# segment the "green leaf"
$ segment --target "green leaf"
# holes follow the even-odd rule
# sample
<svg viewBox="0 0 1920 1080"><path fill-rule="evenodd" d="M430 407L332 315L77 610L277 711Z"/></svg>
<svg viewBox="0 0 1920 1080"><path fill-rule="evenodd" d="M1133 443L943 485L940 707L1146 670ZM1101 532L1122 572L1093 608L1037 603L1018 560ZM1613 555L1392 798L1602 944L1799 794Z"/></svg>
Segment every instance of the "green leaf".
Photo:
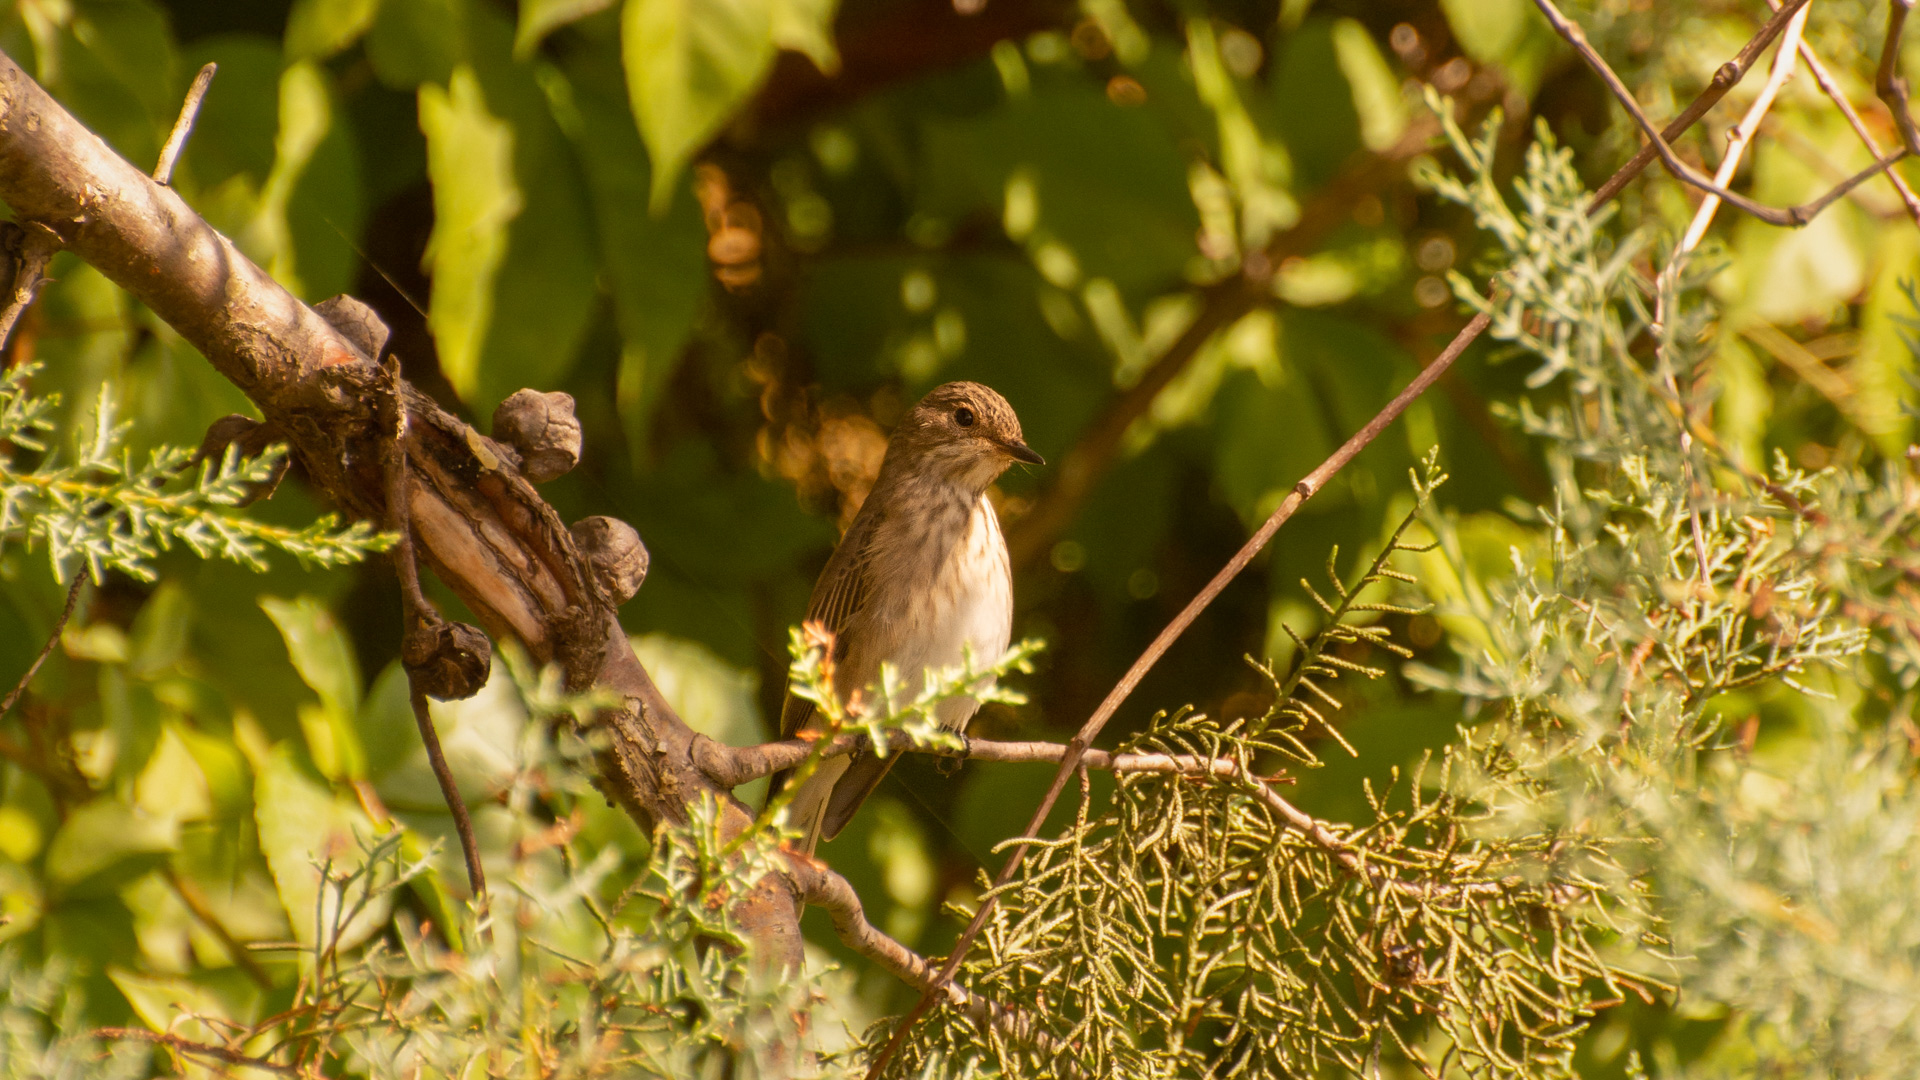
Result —
<svg viewBox="0 0 1920 1080"><path fill-rule="evenodd" d="M1350 87L1359 122L1361 140L1370 150L1381 151L1391 148L1407 127L1407 115L1400 84L1366 28L1354 18L1335 20L1332 30L1332 42L1340 68Z"/></svg>
<svg viewBox="0 0 1920 1080"><path fill-rule="evenodd" d="M776 51L772 25L772 0L626 0L622 23L623 54L633 110L655 167L650 203L655 214L665 211L680 171L754 89L769 70Z"/></svg>
<svg viewBox="0 0 1920 1080"><path fill-rule="evenodd" d="M186 656L192 616L192 604L186 590L178 581L167 580L141 607L132 627L130 669L135 677L150 678L177 664Z"/></svg>
<svg viewBox="0 0 1920 1080"><path fill-rule="evenodd" d="M290 65L281 76L274 164L261 191L254 217L238 238L241 248L296 293L316 299L315 288L340 284L337 272L324 281L305 282L302 273L308 262L297 249L291 209L296 192L330 141L332 153L327 155L332 170L348 170L348 189L357 188L350 153L345 163L340 160L341 143L335 132L337 118L327 75L313 63L304 61ZM343 232L357 225L357 200L349 196L335 223ZM301 239L314 240L312 214L301 214L304 235ZM338 247L345 242L334 239L329 246ZM333 238L322 236L321 244ZM341 199L326 200L337 205Z"/></svg>
<svg viewBox="0 0 1920 1080"><path fill-rule="evenodd" d="M687 192L675 192L668 212L657 217L646 210L652 186L647 155L639 139L623 86L617 56L583 52L566 69L573 89L573 108L562 123L582 164L588 188L595 235L622 342L616 386L618 414L635 455L645 453L652 414L690 338L709 291L706 252L707 234L699 208Z"/></svg>
<svg viewBox="0 0 1920 1080"><path fill-rule="evenodd" d="M494 311L493 285L506 252L508 224L522 211L522 198L513 171L513 130L488 110L472 68L462 65L453 71L446 90L428 83L419 89L420 124L427 139L429 177L432 182L435 220L426 255L433 277L428 322L438 347L441 369L462 396L473 394L479 379L481 349Z"/></svg>
<svg viewBox="0 0 1920 1080"><path fill-rule="evenodd" d="M135 805L156 818L180 821L204 819L212 815L214 804L211 788L198 760L182 737L177 724L169 723L165 727L157 746L134 785Z"/></svg>
<svg viewBox="0 0 1920 1080"><path fill-rule="evenodd" d="M110 797L102 797L73 811L54 836L46 856L47 879L68 891L93 896L144 874L162 862L180 843L178 820L151 814Z"/></svg>
<svg viewBox="0 0 1920 1080"><path fill-rule="evenodd" d="M320 705L302 704L296 713L316 767L330 779L363 779L367 774L367 759L354 723L360 707L360 674L350 645L329 610L313 597L304 596L291 602L272 597L262 597L261 606L280 630L296 670L321 699Z"/></svg>
<svg viewBox="0 0 1920 1080"><path fill-rule="evenodd" d="M726 745L752 745L769 737L756 700L759 678L750 671L732 666L702 644L658 633L632 639L632 646L663 695L692 729ZM740 797L754 803L751 792L743 790Z"/></svg>
<svg viewBox="0 0 1920 1080"><path fill-rule="evenodd" d="M364 862L362 840L372 840L377 830L361 808L337 798L303 771L284 743L266 755L255 780L255 813L259 842L297 940L310 947L318 938L317 927L330 927L344 914L332 889L323 900L321 893L321 866L330 865L336 876ZM385 924L390 905L389 896L376 896L361 913L343 927L337 944L350 949Z"/></svg>
<svg viewBox="0 0 1920 1080"><path fill-rule="evenodd" d="M361 693L360 673L350 645L328 608L316 598L304 595L292 601L270 596L262 597L258 603L280 631L290 656L303 681L318 694L325 706L351 715L358 710Z"/></svg>
<svg viewBox="0 0 1920 1080"><path fill-rule="evenodd" d="M833 21L839 0L770 0L771 38L777 47L799 52L809 57L822 73L830 76L838 73L839 57L833 41Z"/></svg>
<svg viewBox="0 0 1920 1080"><path fill-rule="evenodd" d="M373 23L381 5L380 0L296 0L287 18L285 45L287 59L296 61L325 59L350 46L362 36Z"/></svg>
<svg viewBox="0 0 1920 1080"><path fill-rule="evenodd" d="M1441 0L1441 7L1454 34L1469 57L1482 63L1499 63L1507 59L1524 41L1533 6L1525 0Z"/></svg>
<svg viewBox="0 0 1920 1080"><path fill-rule="evenodd" d="M409 0L382 5L364 46L367 58L380 82L392 88L411 92L425 82L447 83L456 65L467 57L464 27L467 14L466 0Z"/></svg>
<svg viewBox="0 0 1920 1080"><path fill-rule="evenodd" d="M519 20L514 43L515 56L521 58L531 55L545 37L558 28L609 8L614 0L523 0L519 6Z"/></svg>

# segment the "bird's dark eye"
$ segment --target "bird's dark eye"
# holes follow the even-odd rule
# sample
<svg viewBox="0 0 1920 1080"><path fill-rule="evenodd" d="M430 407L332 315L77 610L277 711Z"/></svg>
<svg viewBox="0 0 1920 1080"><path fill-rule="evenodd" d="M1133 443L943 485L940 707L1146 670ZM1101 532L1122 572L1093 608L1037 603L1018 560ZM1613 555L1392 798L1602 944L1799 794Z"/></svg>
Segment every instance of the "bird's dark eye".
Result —
<svg viewBox="0 0 1920 1080"><path fill-rule="evenodd" d="M956 423L962 427L971 427L976 421L975 413L969 408L963 406L956 409L953 415Z"/></svg>

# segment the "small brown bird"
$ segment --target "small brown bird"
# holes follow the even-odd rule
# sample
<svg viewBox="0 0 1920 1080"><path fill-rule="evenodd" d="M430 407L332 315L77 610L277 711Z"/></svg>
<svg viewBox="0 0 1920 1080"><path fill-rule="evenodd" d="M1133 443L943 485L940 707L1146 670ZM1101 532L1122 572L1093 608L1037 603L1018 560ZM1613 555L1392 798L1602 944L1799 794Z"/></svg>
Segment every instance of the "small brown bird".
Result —
<svg viewBox="0 0 1920 1080"><path fill-rule="evenodd" d="M1012 582L1008 552L986 490L1013 462L1045 463L1023 440L1018 418L1001 395L979 383L955 382L936 387L909 412L889 441L877 479L813 589L805 616L835 633L835 690L843 702L878 681L882 661L895 665L910 694L917 692L926 669L960 665L965 645L982 664L997 658L1006 649L1011 634ZM806 834L806 851L839 833L897 759L867 751L828 760L796 791L787 820ZM818 726L814 704L788 694L781 714L783 739ZM958 697L939 706L935 718L945 728L963 732L979 702ZM770 791L778 793L786 778L776 775Z"/></svg>

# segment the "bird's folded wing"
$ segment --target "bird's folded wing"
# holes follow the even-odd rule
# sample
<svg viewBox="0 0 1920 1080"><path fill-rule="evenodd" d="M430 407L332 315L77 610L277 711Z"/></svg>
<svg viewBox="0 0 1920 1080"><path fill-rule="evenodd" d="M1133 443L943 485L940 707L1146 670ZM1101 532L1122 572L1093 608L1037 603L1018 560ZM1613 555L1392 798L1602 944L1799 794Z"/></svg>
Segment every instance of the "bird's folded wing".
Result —
<svg viewBox="0 0 1920 1080"><path fill-rule="evenodd" d="M816 584L809 602L805 620L822 624L836 636L832 657L837 665L846 658L849 648L846 631L865 601L867 548L871 530L862 527L863 521L857 520L833 554ZM784 702L781 721L782 738L794 738L813 716L814 704L789 693ZM836 685L835 692L843 698L850 688Z"/></svg>

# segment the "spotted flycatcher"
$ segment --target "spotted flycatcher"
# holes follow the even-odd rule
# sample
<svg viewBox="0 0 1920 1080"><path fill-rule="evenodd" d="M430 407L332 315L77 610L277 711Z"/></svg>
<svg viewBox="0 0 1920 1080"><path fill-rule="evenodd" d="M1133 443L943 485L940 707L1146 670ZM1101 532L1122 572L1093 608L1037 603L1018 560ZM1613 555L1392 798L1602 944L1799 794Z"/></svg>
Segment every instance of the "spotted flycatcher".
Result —
<svg viewBox="0 0 1920 1080"><path fill-rule="evenodd" d="M1008 552L986 489L1014 461L1045 464L1024 442L1018 418L1000 394L979 383L953 382L935 388L910 411L889 441L877 479L812 591L806 616L834 633L835 691L844 702L877 681L883 661L898 669L908 695L917 693L926 670L960 665L967 647L980 662L999 658L1010 640L1012 609L1012 582ZM806 834L805 850L837 835L897 759L865 750L825 761L794 795L787 820ZM783 738L820 726L813 704L789 694L782 709ZM979 704L971 697L942 702L934 715L943 728L962 732ZM785 776L776 776L772 791L779 791Z"/></svg>

